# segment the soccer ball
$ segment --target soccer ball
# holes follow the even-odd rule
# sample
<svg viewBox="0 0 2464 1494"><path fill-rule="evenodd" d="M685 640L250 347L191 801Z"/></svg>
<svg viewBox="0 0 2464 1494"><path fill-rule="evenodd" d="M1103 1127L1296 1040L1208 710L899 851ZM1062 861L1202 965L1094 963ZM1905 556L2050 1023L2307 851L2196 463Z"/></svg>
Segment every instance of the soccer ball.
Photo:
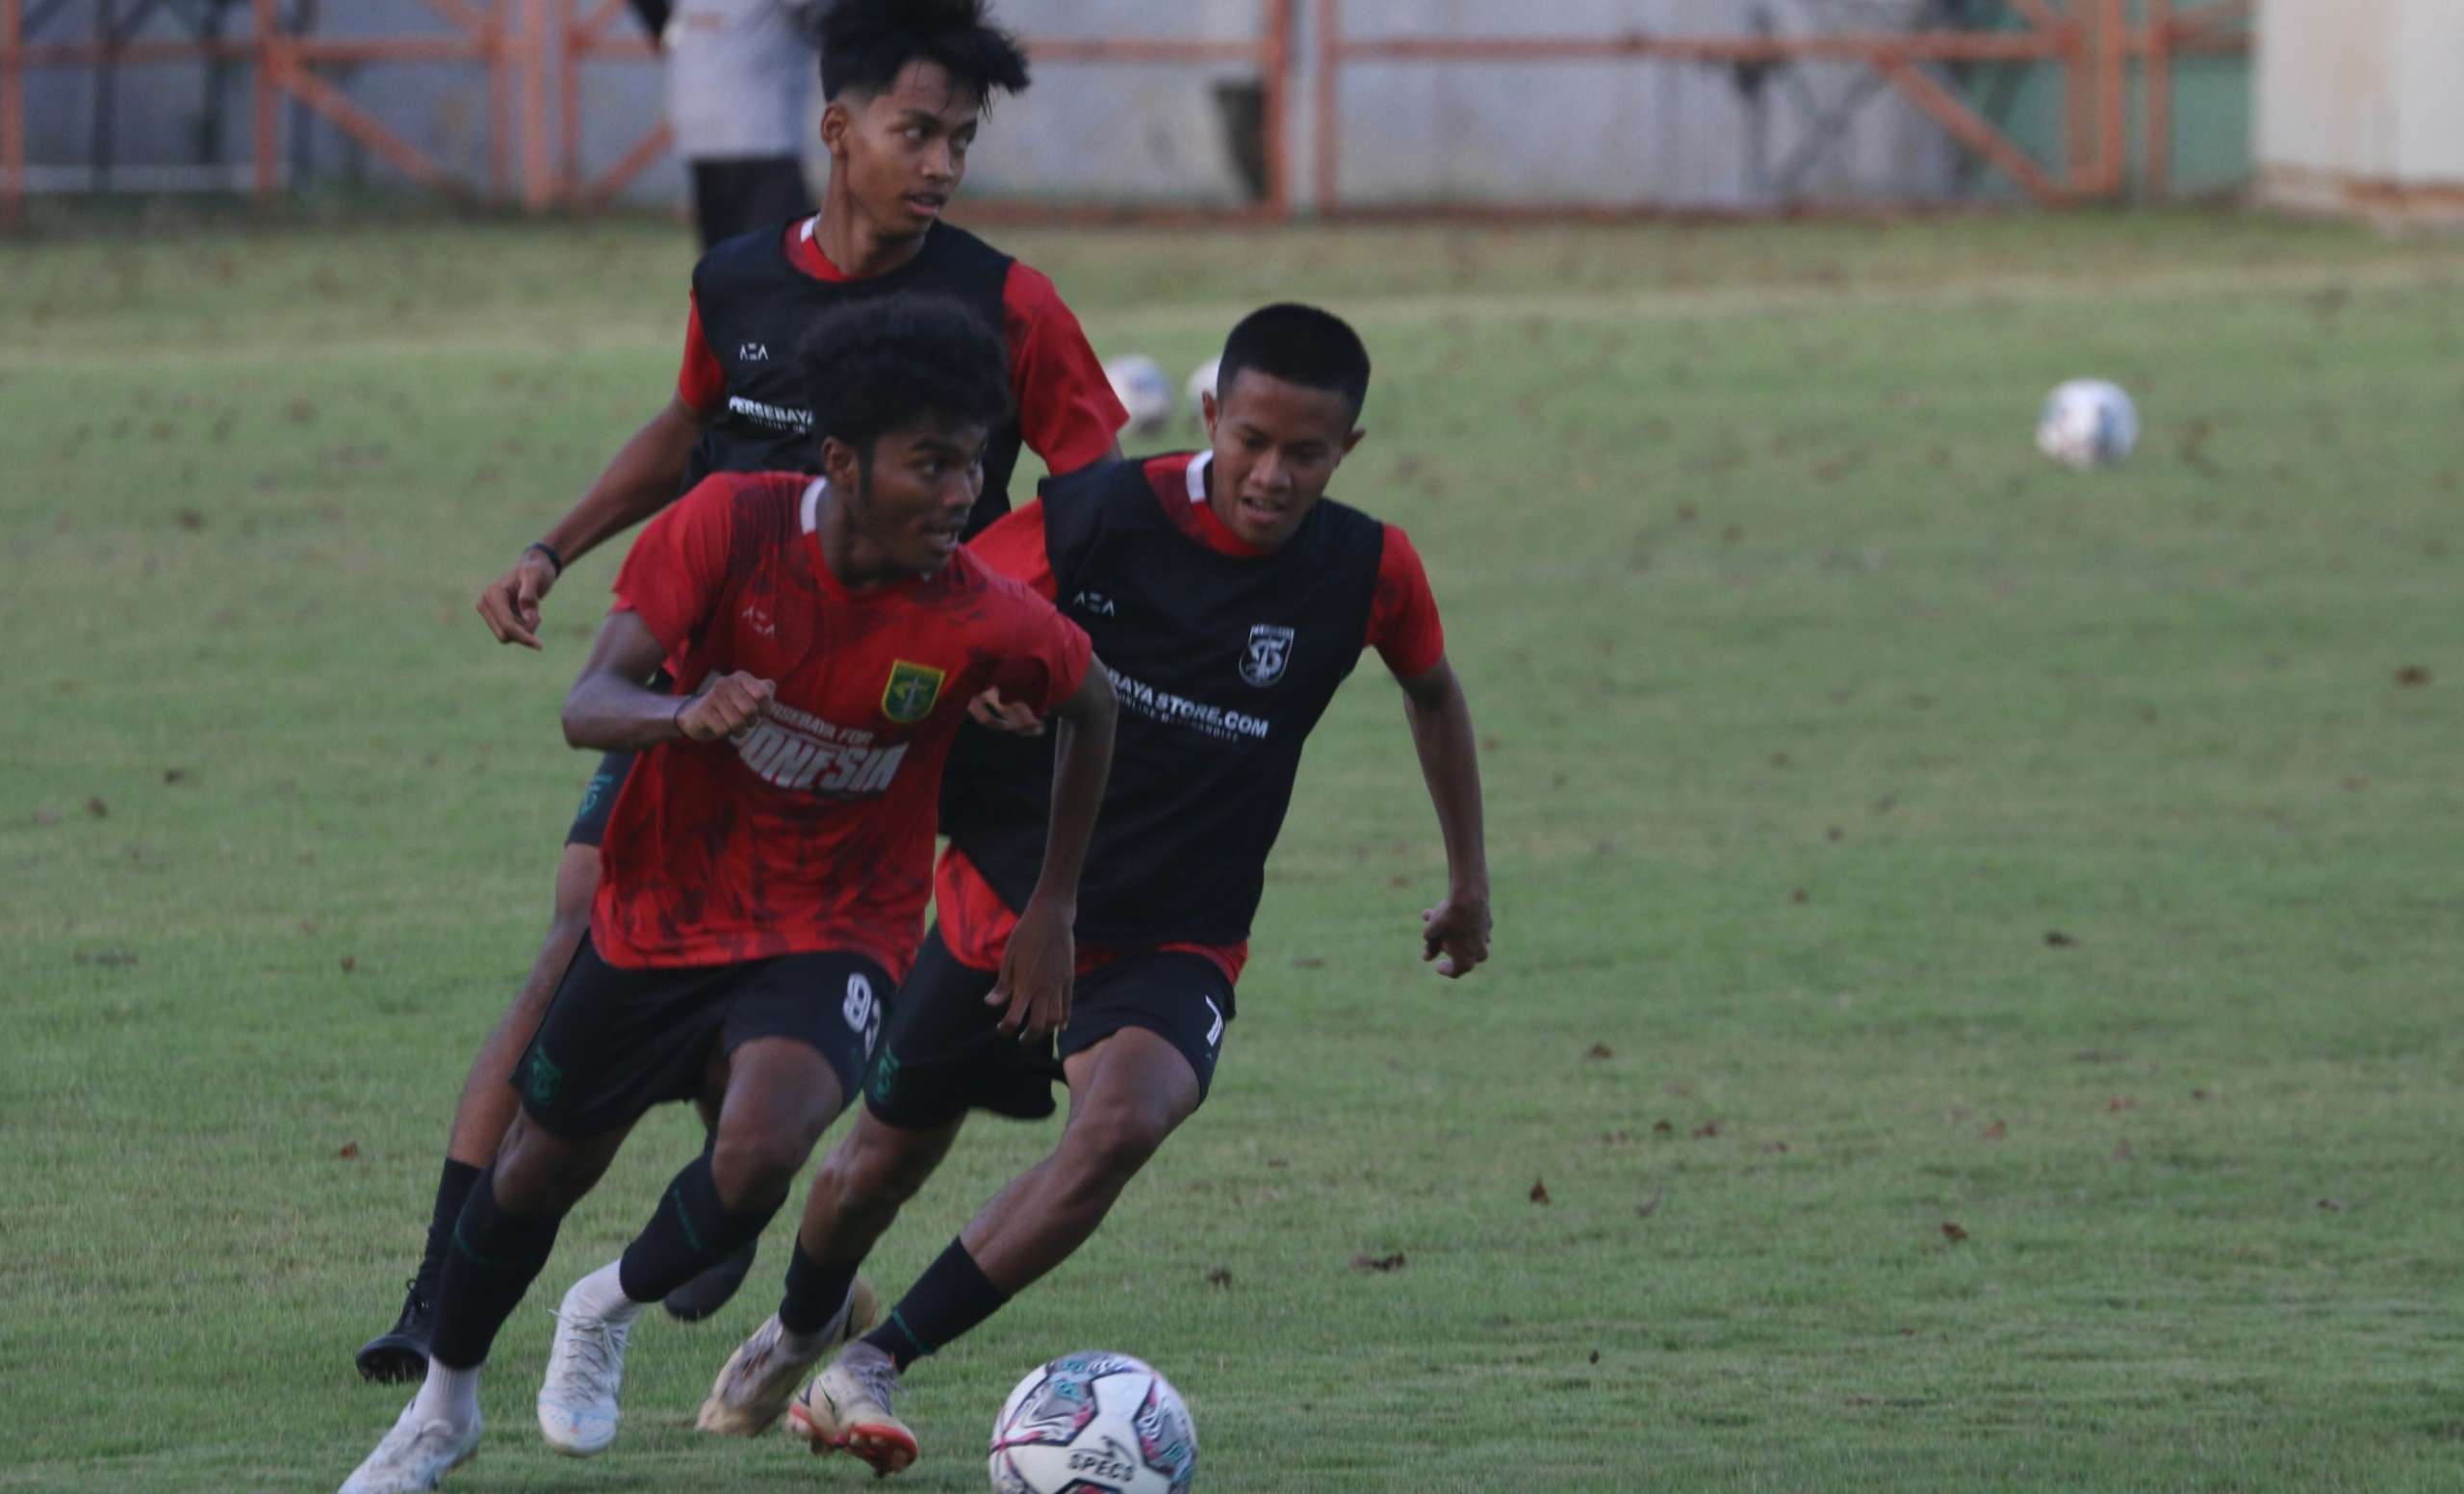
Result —
<svg viewBox="0 0 2464 1494"><path fill-rule="evenodd" d="M2129 456L2138 438L2138 416L2129 395L2118 385L2104 380L2080 379L2063 383L2053 391L2043 405L2037 430L2037 446L2048 457L2077 471L2116 466Z"/></svg>
<svg viewBox="0 0 2464 1494"><path fill-rule="evenodd" d="M993 1494L1186 1494L1192 1487L1196 1465L1196 1441L1193 1423L1179 1395L1160 1374L1137 1358L1114 1352L1085 1352L1058 1357L1029 1373L1011 1393L995 1422L988 1453Z"/></svg>
<svg viewBox="0 0 2464 1494"><path fill-rule="evenodd" d="M1175 396L1168 376L1154 359L1141 354L1128 354L1107 362L1104 371L1117 399L1129 414L1131 433L1142 437L1156 434L1168 425L1175 410Z"/></svg>
<svg viewBox="0 0 2464 1494"><path fill-rule="evenodd" d="M1217 394L1220 356L1209 358L1195 368L1188 378L1185 387L1188 406L1192 420L1203 422L1203 398Z"/></svg>

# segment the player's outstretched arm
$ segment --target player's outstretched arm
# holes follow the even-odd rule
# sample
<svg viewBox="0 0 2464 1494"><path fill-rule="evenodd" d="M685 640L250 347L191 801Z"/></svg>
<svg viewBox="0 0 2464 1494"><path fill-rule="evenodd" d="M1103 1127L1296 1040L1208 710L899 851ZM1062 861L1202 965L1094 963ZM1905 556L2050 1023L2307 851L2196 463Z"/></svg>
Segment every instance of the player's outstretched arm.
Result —
<svg viewBox="0 0 2464 1494"><path fill-rule="evenodd" d="M1442 657L1431 668L1399 680L1405 696L1406 713L1424 776L1440 824L1449 868L1449 891L1444 901L1423 913L1424 960L1435 960L1439 973L1452 979L1466 974L1487 958L1491 924L1481 790L1473 725L1464 692L1450 663Z"/></svg>
<svg viewBox="0 0 2464 1494"><path fill-rule="evenodd" d="M481 591L475 605L498 641L539 649L540 605L562 570L609 538L654 514L677 496L689 459L707 417L673 396L668 404L629 439L576 503L504 573Z"/></svg>
<svg viewBox="0 0 2464 1494"><path fill-rule="evenodd" d="M1067 1019L1075 965L1074 923L1080 876L1108 777L1117 705L1107 673L1098 660L1091 661L1077 689L1050 713L1056 727L1054 786L1043 861L1038 882L1006 946L1000 976L986 1002L1005 1008L1000 1028L1032 1043L1060 1028Z"/></svg>
<svg viewBox="0 0 2464 1494"><path fill-rule="evenodd" d="M609 616L581 673L564 704L562 718L566 738L573 747L600 751L632 750L680 739L709 741L745 730L767 714L775 690L774 683L746 672L711 677L694 695L678 696L651 689L643 683L658 670L666 651L640 616L629 609Z"/></svg>

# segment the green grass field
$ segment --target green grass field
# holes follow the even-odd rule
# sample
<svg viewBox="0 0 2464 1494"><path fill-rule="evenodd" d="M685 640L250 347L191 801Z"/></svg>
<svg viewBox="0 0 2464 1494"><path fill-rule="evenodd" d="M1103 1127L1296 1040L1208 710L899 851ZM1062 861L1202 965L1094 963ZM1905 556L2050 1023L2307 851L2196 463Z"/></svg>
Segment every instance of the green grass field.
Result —
<svg viewBox="0 0 2464 1494"><path fill-rule="evenodd" d="M1319 296L1358 321L1380 363L1362 446L1335 491L1409 528L1428 560L1485 742L1497 960L1459 986L1420 967L1414 931L1443 865L1393 690L1367 666L1319 734L1281 849L1216 1095L1078 1259L911 1378L926 1457L901 1488L980 1490L989 1418L1016 1375L1063 1349L1115 1346L1153 1358L1193 1401L1208 1490L2452 1490L2464 1477L2464 1205L2454 1182L2464 926L2464 251L2231 218L2088 218L1708 228L1006 236L1076 301L1098 347L1188 367L1262 296ZM356 1382L349 1354L398 1305L465 1063L536 948L558 838L587 768L554 726L616 557L594 554L551 601L547 657L493 646L469 600L667 393L681 327L686 240L667 225L239 228L140 218L0 246L0 610L16 662L1 788L0 1487L81 1491L330 1489L390 1423L402 1397ZM693 1434L690 1417L735 1335L768 1310L787 1225L775 1225L752 1289L713 1326L638 1330L617 1450L587 1465L549 1455L529 1417L556 1293L630 1235L696 1133L674 1112L646 1122L501 1339L468 1491L861 1488L860 1468ZM2130 384L2148 425L2138 459L2094 478L2058 473L2028 443L2042 392L2080 373ZM1049 1132L982 1123L873 1264L895 1293Z"/></svg>

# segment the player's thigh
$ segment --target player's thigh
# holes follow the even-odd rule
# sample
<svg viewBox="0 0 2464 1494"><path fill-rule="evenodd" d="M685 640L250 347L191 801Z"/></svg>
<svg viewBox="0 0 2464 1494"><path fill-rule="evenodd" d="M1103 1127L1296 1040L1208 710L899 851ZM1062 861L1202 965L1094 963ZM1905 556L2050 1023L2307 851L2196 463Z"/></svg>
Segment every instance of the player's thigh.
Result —
<svg viewBox="0 0 2464 1494"><path fill-rule="evenodd" d="M1233 1011L1232 986L1219 967L1204 957L1181 951L1156 951L1128 956L1080 977L1059 1046L1071 1090L1073 1120L1092 1101L1143 1104L1147 1114L1175 1126L1203 1103L1218 1067Z"/></svg>
<svg viewBox="0 0 2464 1494"><path fill-rule="evenodd" d="M787 955L768 961L734 984L726 996L721 1037L730 1069L720 1121L720 1143L758 1130L809 1127L814 1137L860 1088L895 985L886 969L869 957L850 951L830 950Z"/></svg>
<svg viewBox="0 0 2464 1494"><path fill-rule="evenodd" d="M1028 1045L998 1031L999 1010L985 1003L997 979L995 972L961 964L951 954L937 926L928 933L910 976L900 991L865 1088L866 1111L885 1123L910 1131L937 1131L956 1122L971 1109L983 1109L1016 1119L1040 1119L1054 1113L1051 1084L1061 1076L1044 1044Z"/></svg>

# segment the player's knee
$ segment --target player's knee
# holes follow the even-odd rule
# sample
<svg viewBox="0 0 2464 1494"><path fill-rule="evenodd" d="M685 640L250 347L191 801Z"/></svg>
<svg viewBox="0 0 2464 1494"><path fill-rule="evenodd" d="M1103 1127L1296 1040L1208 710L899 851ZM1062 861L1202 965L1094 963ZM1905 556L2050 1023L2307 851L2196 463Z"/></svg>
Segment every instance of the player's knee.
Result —
<svg viewBox="0 0 2464 1494"><path fill-rule="evenodd" d="M842 1208L853 1212L894 1211L917 1194L932 1172L933 1157L929 1150L906 1144L903 1138L866 1134L861 1127L847 1145L834 1149L824 1168L825 1178Z"/></svg>
<svg viewBox="0 0 2464 1494"><path fill-rule="evenodd" d="M1071 1120L1062 1147L1077 1171L1088 1178L1119 1183L1136 1173L1158 1150L1171 1129L1168 1119L1147 1106L1131 1103L1093 1104Z"/></svg>
<svg viewBox="0 0 2464 1494"><path fill-rule="evenodd" d="M712 1179L722 1199L733 1210L781 1200L792 1186L809 1153L817 1133L790 1125L720 1132L711 1153Z"/></svg>

